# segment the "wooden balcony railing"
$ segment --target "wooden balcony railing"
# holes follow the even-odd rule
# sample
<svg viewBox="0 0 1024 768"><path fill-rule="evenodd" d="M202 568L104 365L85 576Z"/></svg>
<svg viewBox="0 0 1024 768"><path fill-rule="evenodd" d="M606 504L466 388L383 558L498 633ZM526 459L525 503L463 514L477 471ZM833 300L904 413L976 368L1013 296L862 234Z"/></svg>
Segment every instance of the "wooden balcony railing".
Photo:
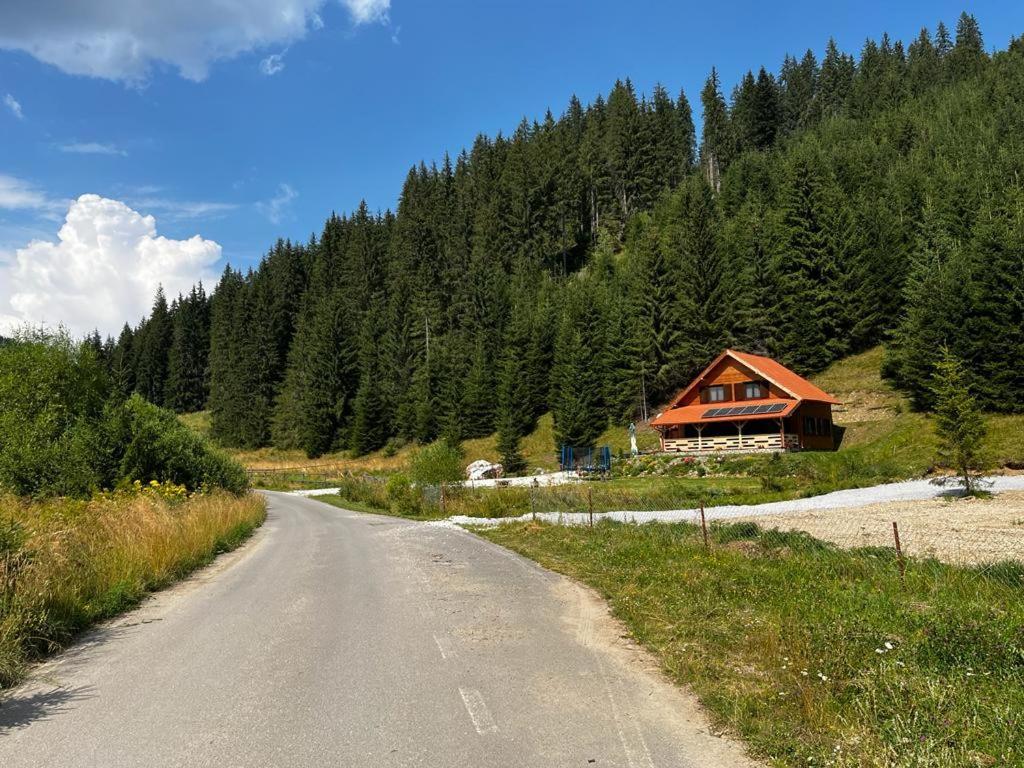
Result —
<svg viewBox="0 0 1024 768"><path fill-rule="evenodd" d="M778 451L799 449L799 437L794 434L785 434L785 440L779 433L772 434L736 435L709 437L664 438L663 443L663 450L667 452L678 452L692 454L723 452L749 453Z"/></svg>

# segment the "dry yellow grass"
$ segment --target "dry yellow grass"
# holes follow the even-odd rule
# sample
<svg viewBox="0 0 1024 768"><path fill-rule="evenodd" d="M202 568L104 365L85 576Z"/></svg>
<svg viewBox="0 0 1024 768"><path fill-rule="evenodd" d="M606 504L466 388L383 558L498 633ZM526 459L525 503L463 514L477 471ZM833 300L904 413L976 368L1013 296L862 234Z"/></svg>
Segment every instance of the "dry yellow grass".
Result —
<svg viewBox="0 0 1024 768"><path fill-rule="evenodd" d="M209 561L217 553L237 546L264 520L264 499L254 495L238 497L223 492L175 501L174 494L148 488L137 494L102 497L91 501L53 500L33 503L10 496L0 496L0 687L16 682L28 661L61 647L85 626L132 606L149 591L168 584Z"/></svg>

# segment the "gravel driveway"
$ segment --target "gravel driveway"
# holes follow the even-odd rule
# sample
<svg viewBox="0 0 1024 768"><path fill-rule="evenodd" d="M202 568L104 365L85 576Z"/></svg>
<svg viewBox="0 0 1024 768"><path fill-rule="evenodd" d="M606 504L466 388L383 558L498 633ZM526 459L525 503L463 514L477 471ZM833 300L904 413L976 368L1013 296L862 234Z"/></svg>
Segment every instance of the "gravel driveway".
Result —
<svg viewBox="0 0 1024 768"><path fill-rule="evenodd" d="M839 510L895 502L908 502L934 499L955 493L951 488L937 485L928 480L912 480L861 488L849 489L806 498L752 505L725 505L706 508L707 520L749 519L823 510ZM604 518L624 522L670 522L693 521L698 514L697 508L651 511L629 510L595 513L595 520ZM433 524L440 525L495 525L532 519L530 514L515 518L480 518L457 516ZM1024 491L1024 474L986 478L987 490L997 493L1008 491ZM537 513L537 519L560 524L577 525L589 523L589 516L585 513Z"/></svg>

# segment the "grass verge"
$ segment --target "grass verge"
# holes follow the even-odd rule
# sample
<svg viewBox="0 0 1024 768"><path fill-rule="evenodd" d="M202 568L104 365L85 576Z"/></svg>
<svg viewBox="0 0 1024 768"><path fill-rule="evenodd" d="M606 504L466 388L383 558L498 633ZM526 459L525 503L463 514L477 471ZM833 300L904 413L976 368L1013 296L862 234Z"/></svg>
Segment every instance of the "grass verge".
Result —
<svg viewBox="0 0 1024 768"><path fill-rule="evenodd" d="M879 549L839 550L803 534L766 533L750 523L713 527L711 549L705 551L698 528L685 524L632 526L603 522L591 529L515 523L478 533L599 590L638 640L656 654L673 680L691 687L718 721L741 735L754 753L780 765L885 766L927 767L1021 765L1024 759L1024 566L1013 563L981 573L911 558L903 586L891 554Z"/></svg>
<svg viewBox="0 0 1024 768"><path fill-rule="evenodd" d="M642 478L621 478L605 481L589 481L554 487L514 487L490 489L474 489L467 487L449 487L443 509L437 486L420 489L403 484L394 484L373 476L340 478L336 483L340 493L316 498L338 506L361 511L420 519L439 519L452 516L487 518L517 517L531 513L566 513L652 510L696 507L702 501L708 506L727 504L751 504L795 498L803 492L791 478L782 478L777 490L765 491L756 477L733 477L682 478L674 477Z"/></svg>
<svg viewBox="0 0 1024 768"><path fill-rule="evenodd" d="M216 493L186 497L176 487L158 486L139 491L102 496L90 501L58 499L33 503L10 495L0 496L0 689L18 683L28 663L60 649L85 627L135 606L148 592L169 584L243 542L264 520L265 506L262 497Z"/></svg>

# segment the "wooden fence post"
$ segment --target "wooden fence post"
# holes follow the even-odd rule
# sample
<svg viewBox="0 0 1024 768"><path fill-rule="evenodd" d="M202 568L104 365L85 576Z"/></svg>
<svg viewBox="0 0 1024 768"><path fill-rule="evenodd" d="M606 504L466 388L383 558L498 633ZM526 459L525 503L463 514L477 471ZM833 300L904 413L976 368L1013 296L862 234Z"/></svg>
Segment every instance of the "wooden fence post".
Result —
<svg viewBox="0 0 1024 768"><path fill-rule="evenodd" d="M592 495L592 489L588 487L588 500L589 522L590 527L593 528L594 522L594 515Z"/></svg>
<svg viewBox="0 0 1024 768"><path fill-rule="evenodd" d="M705 514L704 503L702 499L699 506L702 532L704 545L706 549L709 549L709 542Z"/></svg>
<svg viewBox="0 0 1024 768"><path fill-rule="evenodd" d="M906 585L906 564L902 549L900 537L897 522L893 520L892 527L894 538L901 583L905 588Z"/></svg>

